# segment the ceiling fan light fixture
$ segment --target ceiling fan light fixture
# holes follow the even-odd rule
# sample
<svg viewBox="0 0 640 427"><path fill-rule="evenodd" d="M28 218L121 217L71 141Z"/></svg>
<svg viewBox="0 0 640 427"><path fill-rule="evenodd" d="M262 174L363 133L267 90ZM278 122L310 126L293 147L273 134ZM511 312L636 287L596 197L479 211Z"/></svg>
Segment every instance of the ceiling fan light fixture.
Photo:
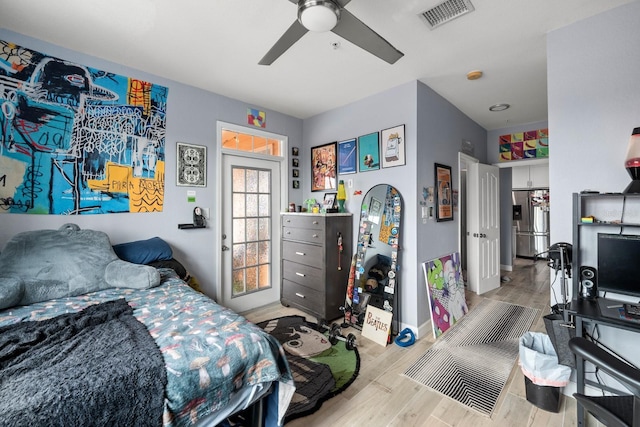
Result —
<svg viewBox="0 0 640 427"><path fill-rule="evenodd" d="M298 20L307 30L317 32L324 32L332 30L337 24L340 17L340 9L335 3L329 0L308 0L299 2L298 11Z"/></svg>

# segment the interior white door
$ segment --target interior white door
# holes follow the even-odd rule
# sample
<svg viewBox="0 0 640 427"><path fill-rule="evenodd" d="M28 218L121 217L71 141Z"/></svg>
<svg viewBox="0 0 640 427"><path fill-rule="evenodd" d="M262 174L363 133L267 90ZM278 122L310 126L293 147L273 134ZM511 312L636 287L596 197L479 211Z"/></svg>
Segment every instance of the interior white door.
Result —
<svg viewBox="0 0 640 427"><path fill-rule="evenodd" d="M224 154L222 160L223 175L222 182L221 254L222 282L219 295L219 303L236 311L241 312L278 301L280 297L280 218L279 214L281 205L280 162L256 158Z"/></svg>
<svg viewBox="0 0 640 427"><path fill-rule="evenodd" d="M467 225L468 273L469 289L479 295L500 287L500 244L499 191L499 171L497 167L479 163L468 164L467 183Z"/></svg>

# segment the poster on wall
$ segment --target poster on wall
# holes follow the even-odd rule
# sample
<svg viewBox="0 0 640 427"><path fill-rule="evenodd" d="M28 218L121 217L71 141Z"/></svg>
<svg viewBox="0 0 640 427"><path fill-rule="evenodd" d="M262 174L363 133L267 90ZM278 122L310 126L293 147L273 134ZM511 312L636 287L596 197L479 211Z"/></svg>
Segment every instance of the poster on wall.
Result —
<svg viewBox="0 0 640 427"><path fill-rule="evenodd" d="M206 157L207 155L206 146L197 145L177 142L176 158L177 162L176 168L177 174L177 180L176 184L179 186L189 186L206 187Z"/></svg>
<svg viewBox="0 0 640 427"><path fill-rule="evenodd" d="M358 156L358 168L359 172L371 171L380 169L379 140L379 136L378 132L368 134L358 137L358 144L357 148Z"/></svg>
<svg viewBox="0 0 640 427"><path fill-rule="evenodd" d="M435 184L436 202L436 220L439 222L453 220L452 182L451 167L435 163L435 178L436 186Z"/></svg>
<svg viewBox="0 0 640 427"><path fill-rule="evenodd" d="M356 138L338 142L338 174L340 175L356 173L357 171L357 155Z"/></svg>
<svg viewBox="0 0 640 427"><path fill-rule="evenodd" d="M406 162L405 157L405 125L400 125L387 129L381 131L381 154L382 167L385 168L405 165Z"/></svg>
<svg viewBox="0 0 640 427"><path fill-rule="evenodd" d="M337 142L327 144L311 148L312 182L312 186L311 191L336 190L336 152Z"/></svg>
<svg viewBox="0 0 640 427"><path fill-rule="evenodd" d="M549 133L547 128L544 129L532 130L524 132L520 132L509 134L499 136L499 160L504 161L521 160L526 159L545 158L549 158L549 148L548 143Z"/></svg>
<svg viewBox="0 0 640 427"><path fill-rule="evenodd" d="M464 282L460 262L460 256L458 251L445 256L422 263L427 288L434 338L437 338L462 318L468 311L465 295Z"/></svg>
<svg viewBox="0 0 640 427"><path fill-rule="evenodd" d="M69 62L0 39L0 102L2 109L0 116L0 191L0 213L15 213L77 215L128 212L162 212L164 201L166 111L168 88L140 80Z"/></svg>

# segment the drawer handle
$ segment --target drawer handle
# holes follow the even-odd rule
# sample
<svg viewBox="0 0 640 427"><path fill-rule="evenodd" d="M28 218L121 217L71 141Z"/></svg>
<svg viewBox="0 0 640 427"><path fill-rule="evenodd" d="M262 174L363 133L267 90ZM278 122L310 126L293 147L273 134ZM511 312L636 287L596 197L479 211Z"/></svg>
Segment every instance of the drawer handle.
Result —
<svg viewBox="0 0 640 427"><path fill-rule="evenodd" d="M318 234L313 234L312 236L313 238L317 238L318 236Z"/></svg>
<svg viewBox="0 0 640 427"><path fill-rule="evenodd" d="M289 223L292 221L289 219L284 220L288 223Z"/></svg>
<svg viewBox="0 0 640 427"><path fill-rule="evenodd" d="M289 231L287 231L286 234L289 235L292 233Z"/></svg>
<svg viewBox="0 0 640 427"><path fill-rule="evenodd" d="M305 274L297 272L295 274L301 277L305 277Z"/></svg>
<svg viewBox="0 0 640 427"><path fill-rule="evenodd" d="M312 223L315 225L318 225L320 223L316 220L315 219Z"/></svg>
<svg viewBox="0 0 640 427"><path fill-rule="evenodd" d="M304 299L305 297L305 295L299 293L295 293L295 295L299 297Z"/></svg>
<svg viewBox="0 0 640 427"><path fill-rule="evenodd" d="M295 252L296 255L304 256L307 255L303 252Z"/></svg>

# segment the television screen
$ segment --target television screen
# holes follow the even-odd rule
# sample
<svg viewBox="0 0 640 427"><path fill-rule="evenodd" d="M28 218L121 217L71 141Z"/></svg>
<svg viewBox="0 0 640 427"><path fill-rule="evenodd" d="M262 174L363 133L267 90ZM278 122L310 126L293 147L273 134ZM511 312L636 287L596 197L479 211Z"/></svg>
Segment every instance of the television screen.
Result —
<svg viewBox="0 0 640 427"><path fill-rule="evenodd" d="M610 234L598 233L597 262L597 287L599 291L609 292L640 297L640 236L636 235Z"/></svg>

